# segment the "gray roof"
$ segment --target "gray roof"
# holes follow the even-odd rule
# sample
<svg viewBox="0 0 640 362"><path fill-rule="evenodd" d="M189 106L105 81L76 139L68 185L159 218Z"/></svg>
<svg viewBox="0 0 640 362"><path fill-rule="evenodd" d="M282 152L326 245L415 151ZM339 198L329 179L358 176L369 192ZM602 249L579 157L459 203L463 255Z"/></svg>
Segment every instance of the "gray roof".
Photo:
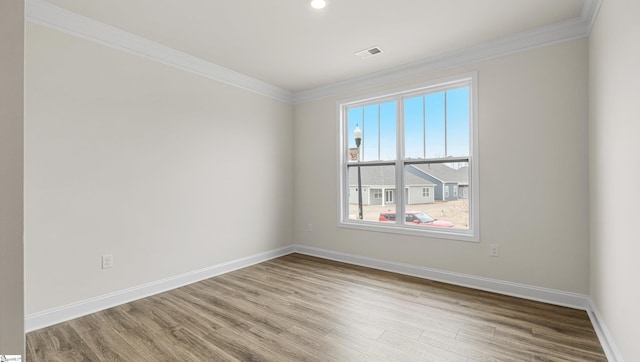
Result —
<svg viewBox="0 0 640 362"><path fill-rule="evenodd" d="M366 167L364 165L361 169L361 177L362 185L367 187L376 186L381 186L395 188L395 166L370 166ZM405 179L406 186L433 186L434 184L426 179L410 173L405 173L406 181ZM349 167L349 184L353 186L357 185L357 167Z"/></svg>
<svg viewBox="0 0 640 362"><path fill-rule="evenodd" d="M468 184L469 174L469 170L468 166L464 166L457 170L460 182L460 184Z"/></svg>
<svg viewBox="0 0 640 362"><path fill-rule="evenodd" d="M417 164L412 166L421 171L428 174L437 179L445 183L453 183L468 184L468 167L462 167L457 170L448 166L444 164L438 163L433 163L431 164Z"/></svg>

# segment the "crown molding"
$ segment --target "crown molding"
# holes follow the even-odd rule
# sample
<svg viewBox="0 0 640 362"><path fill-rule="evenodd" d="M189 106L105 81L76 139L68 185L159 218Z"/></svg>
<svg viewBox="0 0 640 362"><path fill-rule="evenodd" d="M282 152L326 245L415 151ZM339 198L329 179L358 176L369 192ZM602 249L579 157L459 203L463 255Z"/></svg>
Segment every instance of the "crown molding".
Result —
<svg viewBox="0 0 640 362"><path fill-rule="evenodd" d="M185 53L121 30L48 3L42 0L27 0L25 4L25 16L27 21L41 25L81 38L92 41L165 64L214 80L288 103L292 103L293 99L292 93L268 83L231 70Z"/></svg>
<svg viewBox="0 0 640 362"><path fill-rule="evenodd" d="M585 0L580 17L542 27L468 48L429 58L420 61L386 69L381 71L312 89L294 93L294 104L298 104L337 95L342 93L360 90L392 82L478 62L559 43L588 37L600 7L602 0Z"/></svg>
<svg viewBox="0 0 640 362"><path fill-rule="evenodd" d="M599 11L603 0L585 0L582 11L581 17L587 24L588 28L587 32L587 36L590 35L592 29L594 25Z"/></svg>
<svg viewBox="0 0 640 362"><path fill-rule="evenodd" d="M25 6L25 15L27 21L52 28L65 33L102 44L215 80L227 84L288 103L299 104L347 92L360 90L392 82L465 65L558 43L588 37L603 0L585 0L580 17L489 42L468 48L343 81L312 89L294 93L276 86L143 38L58 7L41 0L27 0Z"/></svg>

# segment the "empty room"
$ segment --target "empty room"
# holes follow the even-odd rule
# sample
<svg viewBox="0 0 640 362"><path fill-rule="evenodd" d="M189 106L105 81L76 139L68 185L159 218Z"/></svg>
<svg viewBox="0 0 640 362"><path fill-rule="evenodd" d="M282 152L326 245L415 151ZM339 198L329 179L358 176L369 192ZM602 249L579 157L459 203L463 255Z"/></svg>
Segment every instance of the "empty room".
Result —
<svg viewBox="0 0 640 362"><path fill-rule="evenodd" d="M637 65L640 61L640 2L629 0L397 0L166 1L144 0L3 0L0 5L0 359L31 361L640 361L638 294L639 265L636 223L640 173L635 157L640 153Z"/></svg>

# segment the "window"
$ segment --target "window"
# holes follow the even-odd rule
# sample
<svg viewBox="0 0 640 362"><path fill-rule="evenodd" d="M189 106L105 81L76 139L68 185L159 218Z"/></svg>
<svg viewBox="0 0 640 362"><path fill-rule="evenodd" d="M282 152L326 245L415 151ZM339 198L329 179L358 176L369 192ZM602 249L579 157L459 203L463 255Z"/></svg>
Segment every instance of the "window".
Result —
<svg viewBox="0 0 640 362"><path fill-rule="evenodd" d="M340 121L340 169L339 226L370 230L478 241L478 211L477 110L476 72L465 75L383 95L343 102L339 105ZM375 190L371 199L356 190L368 188ZM464 185L465 197L458 197L458 185ZM399 193L395 190L406 190Z"/></svg>

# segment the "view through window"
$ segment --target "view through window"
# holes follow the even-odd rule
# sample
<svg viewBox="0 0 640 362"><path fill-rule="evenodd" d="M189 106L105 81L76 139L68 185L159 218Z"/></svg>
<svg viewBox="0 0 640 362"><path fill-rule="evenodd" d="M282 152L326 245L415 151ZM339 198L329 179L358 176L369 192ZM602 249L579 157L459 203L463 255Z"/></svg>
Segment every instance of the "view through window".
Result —
<svg viewBox="0 0 640 362"><path fill-rule="evenodd" d="M475 166L474 143L475 133L474 122L475 74L452 81L361 102L352 102L341 105L342 155L342 172L341 223L362 226L386 227L467 236L475 236L477 210L474 183L477 178L472 171Z"/></svg>

